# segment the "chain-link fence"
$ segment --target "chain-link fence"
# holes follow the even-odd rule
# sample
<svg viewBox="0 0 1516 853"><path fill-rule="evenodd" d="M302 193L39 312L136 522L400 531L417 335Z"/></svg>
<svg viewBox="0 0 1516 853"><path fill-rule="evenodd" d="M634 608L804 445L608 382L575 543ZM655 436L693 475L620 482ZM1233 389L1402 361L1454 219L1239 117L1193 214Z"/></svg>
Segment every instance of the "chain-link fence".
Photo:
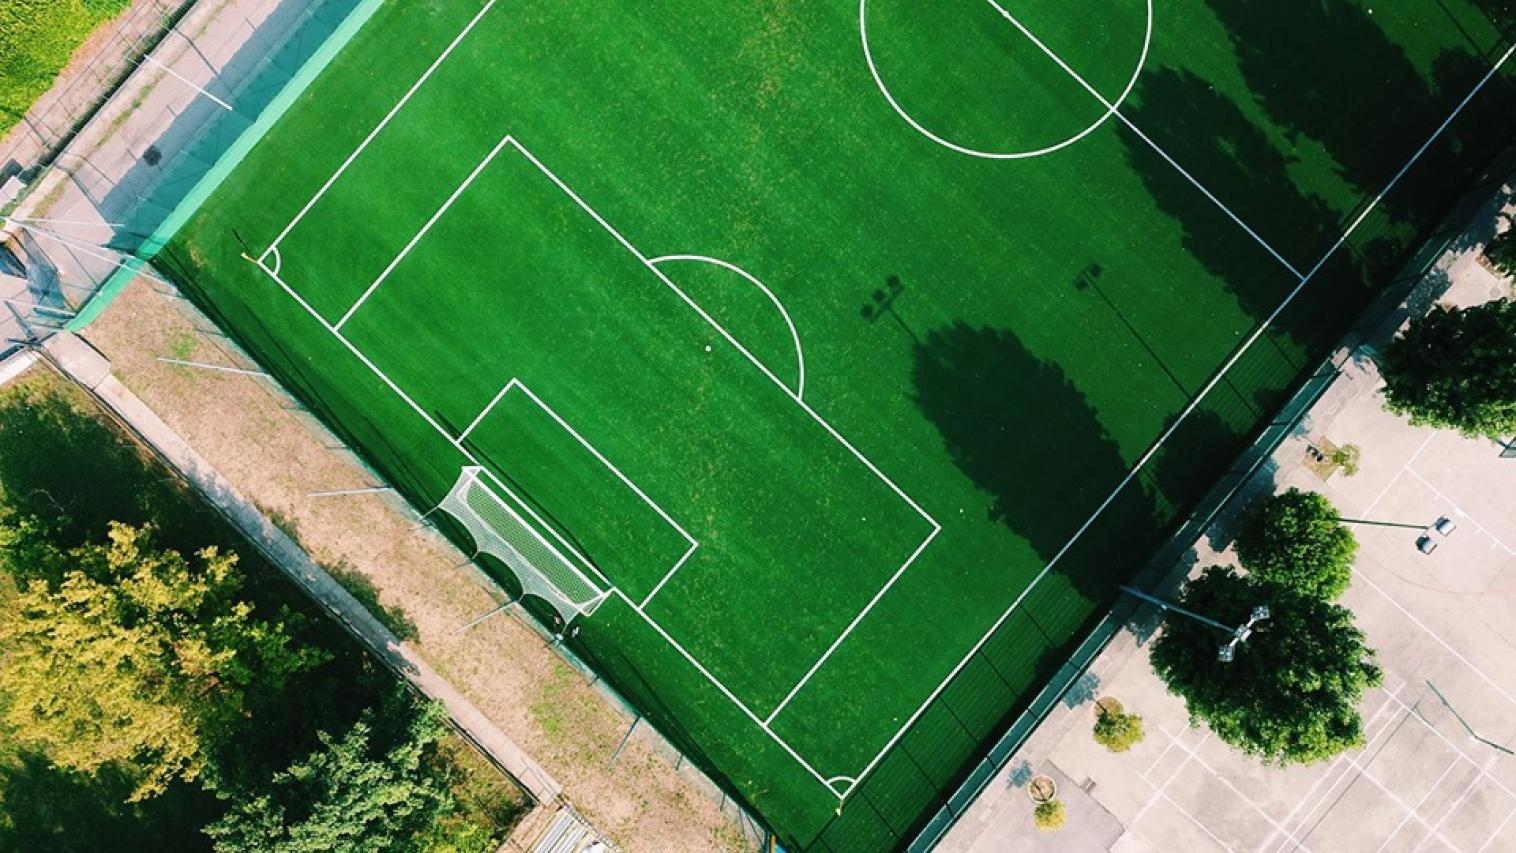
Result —
<svg viewBox="0 0 1516 853"><path fill-rule="evenodd" d="M158 0L138 6L90 43L94 58L73 73L36 108L10 138L0 167L30 180L26 189L8 211L1 239L19 260L27 286L0 310L0 329L10 341L36 341L85 304L125 266L136 266L131 257L192 193L359 5L359 0Z"/></svg>

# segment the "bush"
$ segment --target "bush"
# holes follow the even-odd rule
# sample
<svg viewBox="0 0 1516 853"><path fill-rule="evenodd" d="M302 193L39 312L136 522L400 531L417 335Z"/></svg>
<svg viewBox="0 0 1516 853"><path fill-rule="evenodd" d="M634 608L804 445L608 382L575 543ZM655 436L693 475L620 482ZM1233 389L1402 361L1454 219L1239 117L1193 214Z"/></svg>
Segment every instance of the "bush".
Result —
<svg viewBox="0 0 1516 853"><path fill-rule="evenodd" d="M1066 822L1066 812L1064 804L1060 800L1054 799L1037 805L1034 810L1034 822L1039 830L1051 832L1061 829Z"/></svg>
<svg viewBox="0 0 1516 853"><path fill-rule="evenodd" d="M1494 237L1486 246L1484 252L1485 257L1502 273L1509 276L1516 276L1516 227L1511 227Z"/></svg>
<svg viewBox="0 0 1516 853"><path fill-rule="evenodd" d="M1358 446L1351 444L1336 448L1330 455L1330 461L1341 468L1344 476L1350 477L1356 475L1359 471L1359 465L1361 450Z"/></svg>
<svg viewBox="0 0 1516 853"><path fill-rule="evenodd" d="M1093 729L1094 739L1112 752L1118 753L1126 751L1143 739L1144 735L1141 716L1118 711L1099 713Z"/></svg>
<svg viewBox="0 0 1516 853"><path fill-rule="evenodd" d="M1321 494L1291 489L1264 502L1246 522L1236 541L1236 549L1240 562L1254 577L1324 600L1336 599L1348 587L1357 544L1350 530L1338 520L1336 508Z"/></svg>

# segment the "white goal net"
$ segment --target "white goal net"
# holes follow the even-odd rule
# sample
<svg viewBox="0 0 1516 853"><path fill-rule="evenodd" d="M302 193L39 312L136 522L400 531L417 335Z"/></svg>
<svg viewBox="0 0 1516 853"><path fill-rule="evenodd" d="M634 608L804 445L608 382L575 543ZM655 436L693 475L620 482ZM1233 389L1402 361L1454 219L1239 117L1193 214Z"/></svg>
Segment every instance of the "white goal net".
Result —
<svg viewBox="0 0 1516 853"><path fill-rule="evenodd" d="M592 614L609 594L586 577L568 558L481 479L482 467L464 467L459 478L438 507L463 524L474 540L478 553L488 553L503 562L516 576L526 594L532 595L552 605L566 624L576 616Z"/></svg>

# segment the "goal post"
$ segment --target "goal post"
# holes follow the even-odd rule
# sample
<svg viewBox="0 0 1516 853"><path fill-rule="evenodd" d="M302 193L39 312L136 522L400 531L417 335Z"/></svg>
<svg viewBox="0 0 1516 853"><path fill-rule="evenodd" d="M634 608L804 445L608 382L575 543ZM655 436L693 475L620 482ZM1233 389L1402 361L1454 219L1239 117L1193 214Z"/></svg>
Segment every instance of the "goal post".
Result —
<svg viewBox="0 0 1516 853"><path fill-rule="evenodd" d="M484 469L479 466L463 467L456 482L437 507L458 521L468 530L476 546L475 556L485 552L501 561L518 579L525 595L532 595L552 606L566 624L577 616L592 614L611 592L593 582L535 527L527 521L482 478Z"/></svg>

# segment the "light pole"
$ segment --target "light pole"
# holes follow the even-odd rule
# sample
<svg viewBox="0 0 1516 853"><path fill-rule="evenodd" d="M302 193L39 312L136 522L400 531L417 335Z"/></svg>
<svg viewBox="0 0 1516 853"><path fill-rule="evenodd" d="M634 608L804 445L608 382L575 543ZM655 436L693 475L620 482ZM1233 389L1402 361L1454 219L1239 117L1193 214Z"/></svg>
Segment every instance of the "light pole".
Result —
<svg viewBox="0 0 1516 853"><path fill-rule="evenodd" d="M1248 621L1240 625L1233 627L1173 603L1156 597L1129 586L1123 585L1121 591L1157 606L1164 611L1173 611L1230 635L1229 640L1218 648L1218 660L1224 663L1230 663L1234 658L1236 648L1250 637L1256 624L1270 618L1270 609L1265 605L1258 605L1252 608Z"/></svg>
<svg viewBox="0 0 1516 853"><path fill-rule="evenodd" d="M1415 543L1418 551L1425 555L1429 555L1437 549L1437 544L1428 531L1434 531L1446 539L1458 526L1446 516L1441 516L1431 524L1420 524L1339 517L1333 519L1341 523L1420 530L1422 534Z"/></svg>

